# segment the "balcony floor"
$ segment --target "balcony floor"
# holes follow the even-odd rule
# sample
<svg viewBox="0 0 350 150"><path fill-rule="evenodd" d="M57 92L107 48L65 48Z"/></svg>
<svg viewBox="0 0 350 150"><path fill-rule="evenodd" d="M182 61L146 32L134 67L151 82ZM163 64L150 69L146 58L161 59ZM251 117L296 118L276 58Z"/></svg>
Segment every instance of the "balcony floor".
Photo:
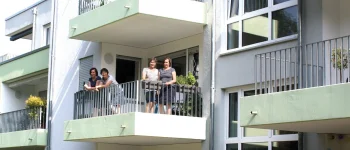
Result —
<svg viewBox="0 0 350 150"><path fill-rule="evenodd" d="M245 127L271 129L303 132L326 133L350 134L350 110L348 107L350 104L349 96L350 98L350 83L344 83L346 84L341 84L303 89L259 95L242 98L240 105L240 118L241 126ZM251 115L250 111L256 111L257 115Z"/></svg>
<svg viewBox="0 0 350 150"><path fill-rule="evenodd" d="M69 141L85 142L108 143L131 145L154 145L175 144L198 143L205 139L206 129L206 119L204 118L180 116L143 113L142 113L129 113L125 114L113 115L66 121L65 124L64 140Z"/></svg>

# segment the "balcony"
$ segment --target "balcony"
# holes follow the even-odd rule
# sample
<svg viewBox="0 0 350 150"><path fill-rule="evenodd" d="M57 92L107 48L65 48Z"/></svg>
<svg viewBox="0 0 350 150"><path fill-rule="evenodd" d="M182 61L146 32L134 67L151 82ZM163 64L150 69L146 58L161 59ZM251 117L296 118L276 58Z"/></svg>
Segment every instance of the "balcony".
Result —
<svg viewBox="0 0 350 150"><path fill-rule="evenodd" d="M5 82L11 82L15 80L20 80L22 79L31 77L36 76L45 72L47 74L48 65L49 57L49 46L45 46L45 47L40 48L24 54L6 60L0 63L0 81Z"/></svg>
<svg viewBox="0 0 350 150"><path fill-rule="evenodd" d="M203 26L206 25L206 4L202 2L187 0L105 0L79 0L79 11L80 15L70 20L70 38L75 39L89 41L110 43L141 48L148 48L201 33L203 32Z"/></svg>
<svg viewBox="0 0 350 150"><path fill-rule="evenodd" d="M25 149L29 148L40 149L44 149L46 145L46 112L45 108L33 108L29 109L25 109L6 113L0 114L0 149Z"/></svg>
<svg viewBox="0 0 350 150"><path fill-rule="evenodd" d="M349 96L350 85L349 80L350 75L349 64L350 49L349 45L350 37L347 36L338 38L276 51L255 55L255 96L246 97L242 98L240 105L240 118L241 126L255 128L271 129L303 132L326 133L346 134L350 133L349 127L350 123Z"/></svg>
<svg viewBox="0 0 350 150"><path fill-rule="evenodd" d="M205 139L206 127L206 119L202 117L202 102L200 88L195 86L187 86L173 85L172 88L168 87L156 82L134 81L108 87L97 92L81 91L75 93L74 100L75 104L74 116L75 120L66 121L64 127L64 140L69 141L107 143L112 143L128 145L151 145L172 144L199 143ZM155 111L152 113L147 113L147 102L145 101L156 97L159 101L155 101ZM151 96L156 90L161 93L165 93L171 94L161 98L158 94Z"/></svg>

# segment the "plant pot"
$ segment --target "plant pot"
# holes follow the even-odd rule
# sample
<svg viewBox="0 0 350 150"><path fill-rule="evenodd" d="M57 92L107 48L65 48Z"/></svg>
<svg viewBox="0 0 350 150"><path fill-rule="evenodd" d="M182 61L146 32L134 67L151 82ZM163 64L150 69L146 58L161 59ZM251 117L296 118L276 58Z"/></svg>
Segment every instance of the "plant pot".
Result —
<svg viewBox="0 0 350 150"><path fill-rule="evenodd" d="M194 86L190 85L177 85L176 90L176 92L183 93L194 93L199 90L199 87Z"/></svg>
<svg viewBox="0 0 350 150"><path fill-rule="evenodd" d="M147 90L159 90L161 88L162 82L158 81L148 81L144 80L142 81L141 82L141 88Z"/></svg>

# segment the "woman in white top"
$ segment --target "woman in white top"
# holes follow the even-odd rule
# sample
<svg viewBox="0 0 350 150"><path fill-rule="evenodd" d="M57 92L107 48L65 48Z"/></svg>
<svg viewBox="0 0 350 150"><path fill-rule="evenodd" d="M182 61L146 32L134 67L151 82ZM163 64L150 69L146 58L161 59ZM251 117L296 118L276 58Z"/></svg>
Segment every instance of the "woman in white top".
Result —
<svg viewBox="0 0 350 150"><path fill-rule="evenodd" d="M149 63L149 67L148 68L144 68L142 74L142 80L153 81L153 82L158 80L158 69L156 69L156 65L157 61L156 58L152 58ZM156 93L157 95L156 89L152 90L150 88L150 90L146 92L146 101L147 103L146 108L146 112L149 113L154 113L154 102L156 98Z"/></svg>

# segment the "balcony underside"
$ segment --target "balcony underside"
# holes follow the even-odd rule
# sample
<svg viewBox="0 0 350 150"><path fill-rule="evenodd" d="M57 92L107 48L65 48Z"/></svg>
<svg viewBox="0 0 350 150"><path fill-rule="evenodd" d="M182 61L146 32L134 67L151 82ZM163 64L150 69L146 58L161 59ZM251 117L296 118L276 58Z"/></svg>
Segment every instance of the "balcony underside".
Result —
<svg viewBox="0 0 350 150"><path fill-rule="evenodd" d="M242 98L240 105L240 118L241 126L246 127L270 129L306 132L327 133L350 134L350 108L349 110L350 102L350 83L334 85L283 92L260 95ZM257 111L256 115L251 114L252 111Z"/></svg>
<svg viewBox="0 0 350 150"><path fill-rule="evenodd" d="M65 131L64 140L69 141L86 142L107 143L111 143L129 145L151 145L174 144L194 143L198 143L205 139L205 133L206 121L204 118L190 117L166 115L141 113L127 113L129 114L114 115L67 121L65 123Z"/></svg>
<svg viewBox="0 0 350 150"><path fill-rule="evenodd" d="M203 27L206 23L205 14L205 3L187 0L183 0L179 1L175 0L132 0L128 1L124 0L118 0L105 5L78 16L70 21L70 38L88 41L112 43L129 46L143 48L148 48L176 40L198 34L203 32Z"/></svg>
<svg viewBox="0 0 350 150"><path fill-rule="evenodd" d="M40 150L45 148L46 144L46 130L44 129L35 129L31 130L28 130L12 132L4 133L0 133L0 149L13 150L18 150L34 148Z"/></svg>

